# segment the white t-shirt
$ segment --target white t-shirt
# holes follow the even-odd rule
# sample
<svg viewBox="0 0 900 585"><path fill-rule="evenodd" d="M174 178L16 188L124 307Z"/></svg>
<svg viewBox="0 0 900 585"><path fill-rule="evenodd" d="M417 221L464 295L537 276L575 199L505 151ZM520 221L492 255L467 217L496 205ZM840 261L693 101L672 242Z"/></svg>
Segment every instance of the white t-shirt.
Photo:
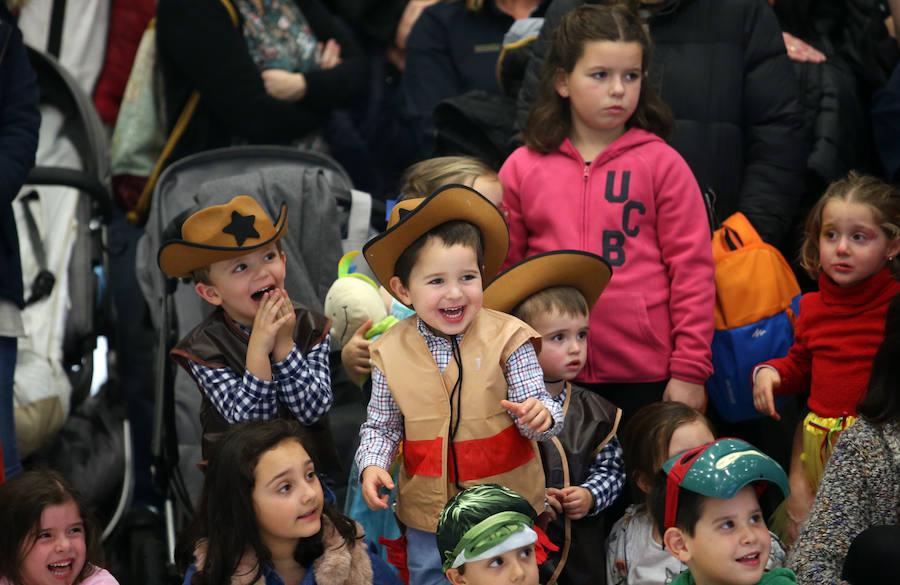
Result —
<svg viewBox="0 0 900 585"><path fill-rule="evenodd" d="M607 541L607 585L652 585L669 584L688 567L652 539L652 523L645 504L628 506L624 516L613 525ZM771 531L770 554L766 569L783 567L786 554L783 544Z"/></svg>

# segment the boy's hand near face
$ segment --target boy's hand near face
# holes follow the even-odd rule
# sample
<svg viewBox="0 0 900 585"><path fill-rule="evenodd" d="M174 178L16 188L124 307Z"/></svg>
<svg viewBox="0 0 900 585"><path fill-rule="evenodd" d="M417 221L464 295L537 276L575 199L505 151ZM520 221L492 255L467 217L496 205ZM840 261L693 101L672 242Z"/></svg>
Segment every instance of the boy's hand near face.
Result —
<svg viewBox="0 0 900 585"><path fill-rule="evenodd" d="M286 303L279 290L264 293L253 322L251 334L248 344L246 366L248 371L261 380L271 381L271 367L269 357L275 348L279 331L287 321L293 322L294 318L293 311L285 315L282 306Z"/></svg>
<svg viewBox="0 0 900 585"><path fill-rule="evenodd" d="M365 502L371 510L387 509L388 506L389 494L379 494L380 489L384 487L390 490L394 490L394 483L390 474L388 471L376 465L369 465L363 470L362 477L362 495Z"/></svg>
<svg viewBox="0 0 900 585"><path fill-rule="evenodd" d="M551 503L555 500L559 502L567 517L573 520L577 520L586 516L590 510L594 503L593 495L585 488L578 486L571 486L564 488L547 488L547 494L550 499Z"/></svg>
<svg viewBox="0 0 900 585"><path fill-rule="evenodd" d="M279 289L282 303L278 311L278 321L282 323L277 332L275 344L272 352L273 362L279 362L285 359L294 346L293 334L296 318L290 297L285 289Z"/></svg>
<svg viewBox="0 0 900 585"><path fill-rule="evenodd" d="M526 424L529 429L538 434L545 432L553 425L553 419L551 414L544 404L536 398L531 397L520 403L505 400L501 400L501 405L517 418L519 422Z"/></svg>

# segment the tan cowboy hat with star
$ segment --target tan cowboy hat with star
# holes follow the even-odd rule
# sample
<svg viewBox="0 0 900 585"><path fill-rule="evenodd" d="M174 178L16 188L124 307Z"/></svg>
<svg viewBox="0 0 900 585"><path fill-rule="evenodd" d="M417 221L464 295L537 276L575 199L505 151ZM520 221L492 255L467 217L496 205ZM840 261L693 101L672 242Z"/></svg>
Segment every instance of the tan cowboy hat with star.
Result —
<svg viewBox="0 0 900 585"><path fill-rule="evenodd" d="M285 235L287 223L287 207L283 202L274 225L256 200L245 195L235 197L227 204L208 207L196 212L186 219L181 228L181 239L165 241L158 252L158 263L163 272L172 278L189 277L192 271L216 262L240 256L275 242Z"/></svg>
<svg viewBox="0 0 900 585"><path fill-rule="evenodd" d="M404 251L420 237L433 228L450 221L461 220L473 224L480 230L484 252L483 273L485 280L494 276L504 262L509 246L509 234L504 218L496 206L472 188L462 185L448 185L439 189L427 198L418 198L399 201L392 210L386 230L367 242L363 248L364 255L376 278L387 288L394 271L397 260Z"/></svg>
<svg viewBox="0 0 900 585"><path fill-rule="evenodd" d="M612 274L611 267L604 258L588 252L576 250L559 250L543 253L527 258L508 268L489 283L484 292L483 307L509 313L529 297L545 289L556 286L571 286L580 291L585 298L591 311L611 278Z"/></svg>

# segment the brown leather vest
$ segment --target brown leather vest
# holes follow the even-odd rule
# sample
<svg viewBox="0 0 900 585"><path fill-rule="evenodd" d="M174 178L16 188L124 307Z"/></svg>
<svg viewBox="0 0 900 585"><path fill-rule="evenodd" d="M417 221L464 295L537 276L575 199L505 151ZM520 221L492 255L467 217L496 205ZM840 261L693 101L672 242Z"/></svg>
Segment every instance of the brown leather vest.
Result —
<svg viewBox="0 0 900 585"><path fill-rule="evenodd" d="M563 429L559 435L539 443L540 451L546 475L546 487L562 488L583 483L597 454L616 433L622 411L597 394L581 387L570 385L564 406L565 414ZM561 515L547 526L546 532L551 541L559 547L559 551L549 551L548 559L540 566L541 583L564 583L568 585L591 585L606 581L605 556L599 547L605 542L605 515L603 511L597 516L573 520Z"/></svg>
<svg viewBox="0 0 900 585"><path fill-rule="evenodd" d="M217 309L184 337L170 352L171 357L193 377L188 361L190 361L212 368L228 367L239 376L243 376L246 368L246 355L249 338L221 308ZM326 337L330 327L330 320L325 316L313 311L298 303L293 303L296 317L294 333L294 340L298 350L305 354ZM337 453L334 445L327 414L312 425L303 426L303 431L307 436L314 461L323 464L337 460ZM200 414L203 433L202 454L204 461L209 459L212 444L230 425L218 411L198 383L203 397ZM286 408L279 404L279 417L293 420L293 414Z"/></svg>
<svg viewBox="0 0 900 585"><path fill-rule="evenodd" d="M408 318L393 327L370 346L373 363L384 373L390 391L404 418L403 462L398 480L396 516L405 525L435 533L441 508L458 491L455 473L459 472L459 484L464 488L483 483L498 483L519 492L540 512L544 505L543 473L536 443L522 436L500 401L508 397L508 386L504 377L506 361L513 351L529 341L539 347L539 336L535 331L514 317L482 308L459 341L462 367L461 401L451 400L451 392L461 373L452 358L443 373L439 371L414 318ZM455 467L449 445L451 411L459 424L454 440L456 463Z"/></svg>

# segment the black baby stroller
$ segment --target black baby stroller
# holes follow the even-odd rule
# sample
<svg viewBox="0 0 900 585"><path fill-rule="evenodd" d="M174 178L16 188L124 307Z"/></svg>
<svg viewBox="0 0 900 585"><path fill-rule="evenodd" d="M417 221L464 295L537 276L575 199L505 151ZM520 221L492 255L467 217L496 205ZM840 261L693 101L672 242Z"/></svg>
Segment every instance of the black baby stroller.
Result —
<svg viewBox="0 0 900 585"><path fill-rule="evenodd" d="M115 337L111 332L112 306L107 291L108 260L107 229L112 210L108 186L109 170L106 135L92 103L69 74L51 57L29 48L29 56L40 87L42 120L36 165L14 204L20 238L27 306L23 314L27 337L20 341L16 373L17 409L32 404L31 399L56 400L67 406L65 420L53 421L63 426L55 436L35 439L44 444L25 461L26 466L51 467L66 476L92 503L103 525L103 539L107 541L130 504L133 482L129 428L115 376ZM108 381L96 396L89 397L95 368L94 353L101 335L107 339ZM35 428L46 422L35 413L33 409Z"/></svg>
<svg viewBox="0 0 900 585"><path fill-rule="evenodd" d="M336 267L343 252L341 226L346 224L346 211L354 197L348 175L333 159L318 153L277 146L237 146L197 154L173 163L161 176L155 188L145 233L138 245L137 274L159 335L157 355L157 385L154 439L154 482L164 495L169 562L174 574L174 545L176 533L190 517L203 480L196 463L201 462L200 393L194 381L168 358L169 349L212 310L187 283L165 277L157 266L157 252L162 240L179 235L181 222L196 209L227 202L238 194L252 195L274 219L283 201L288 206L288 227L282 245L287 257L286 286L294 300L322 312L324 296L336 276ZM329 415L335 441L355 437L365 409L360 396L343 410L337 397Z"/></svg>

